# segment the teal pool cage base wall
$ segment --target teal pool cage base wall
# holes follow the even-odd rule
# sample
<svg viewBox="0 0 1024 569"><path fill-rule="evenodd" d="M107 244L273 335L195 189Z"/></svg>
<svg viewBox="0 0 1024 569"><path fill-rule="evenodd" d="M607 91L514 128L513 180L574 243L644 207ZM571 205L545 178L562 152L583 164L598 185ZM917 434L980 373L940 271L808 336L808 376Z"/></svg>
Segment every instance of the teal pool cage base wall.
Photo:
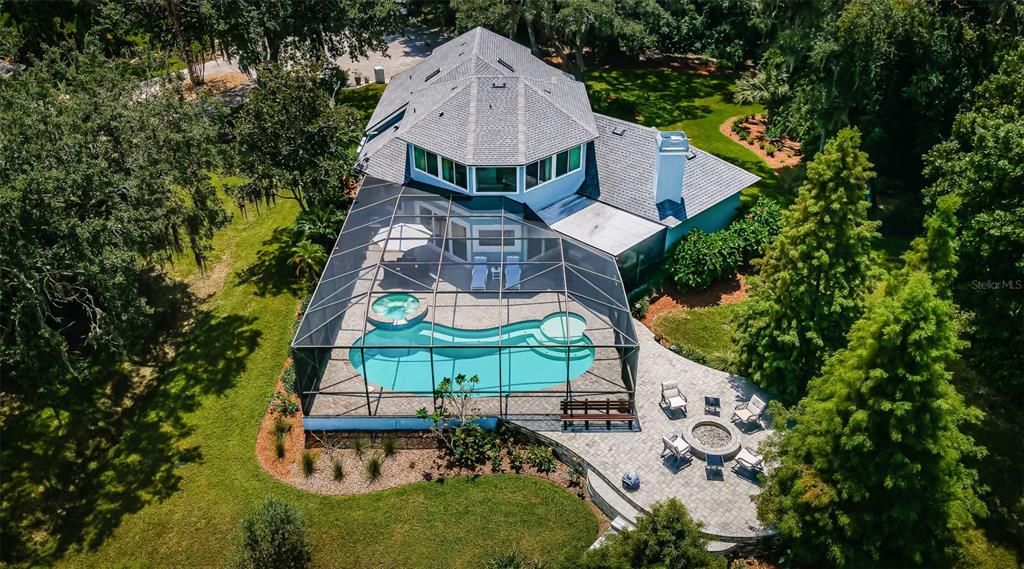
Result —
<svg viewBox="0 0 1024 569"><path fill-rule="evenodd" d="M549 229L526 204L498 196L466 196L413 182L402 185L367 177L362 183L291 345L304 416L314 424L341 424L331 418L383 417L410 418L420 409L435 410L435 387L445 378L461 373L481 377L471 396L480 416L558 414L560 400L577 398L632 399L639 347L616 259Z"/></svg>

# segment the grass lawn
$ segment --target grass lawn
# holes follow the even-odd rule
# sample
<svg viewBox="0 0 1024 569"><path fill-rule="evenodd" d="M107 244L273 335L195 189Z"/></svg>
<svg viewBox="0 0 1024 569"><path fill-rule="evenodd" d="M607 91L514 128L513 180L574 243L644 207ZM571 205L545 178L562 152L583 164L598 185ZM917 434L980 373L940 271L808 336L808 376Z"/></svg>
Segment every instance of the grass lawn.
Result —
<svg viewBox="0 0 1024 569"><path fill-rule="evenodd" d="M270 394L288 352L293 320L299 301L294 287L264 282L268 279L286 280L291 271L279 249L299 210L294 202L280 199L275 207L243 215L226 199L234 220L216 234L206 273L200 276L189 255L179 256L168 270L177 278L190 279L192 290L205 300L193 328L185 334L171 370L145 407L164 432L165 446L127 429L124 438L138 447L134 457L153 464L153 480L123 482L112 471L97 508L107 512L94 548L75 547L56 564L63 567L223 567L236 547L240 519L257 508L264 497L273 495L293 503L306 515L317 567L479 567L494 554L514 547L542 561L580 553L597 537L598 521L584 502L548 481L522 475L495 475L416 484L369 495L350 497L322 497L290 487L263 473L254 454L255 437ZM380 90L347 90L345 96L372 104ZM241 182L236 178L215 178L219 186Z"/></svg>
<svg viewBox="0 0 1024 569"><path fill-rule="evenodd" d="M733 336L735 328L731 320L739 312L742 302L709 307L673 310L656 316L653 322L655 332L665 337L669 344L678 346L681 354L688 358L708 366L725 371L731 371L730 355L733 347Z"/></svg>
<svg viewBox="0 0 1024 569"><path fill-rule="evenodd" d="M733 102L732 95L735 76L730 74L704 75L680 70L638 68L593 70L585 78L593 111L663 130L683 130L693 145L761 177L761 181L743 192L744 201L748 201L762 195L770 196L788 205L793 196L786 195L778 175L754 153L721 134L719 127L728 119L734 116L765 112L762 105L740 105Z"/></svg>

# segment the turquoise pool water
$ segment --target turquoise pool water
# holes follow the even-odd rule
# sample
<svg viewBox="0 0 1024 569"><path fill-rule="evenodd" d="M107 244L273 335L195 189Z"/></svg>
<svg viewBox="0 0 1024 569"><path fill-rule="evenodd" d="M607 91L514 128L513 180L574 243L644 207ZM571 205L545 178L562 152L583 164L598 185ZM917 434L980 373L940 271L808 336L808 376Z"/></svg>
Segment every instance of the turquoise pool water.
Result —
<svg viewBox="0 0 1024 569"><path fill-rule="evenodd" d="M429 343L432 333L434 346L433 369L437 381L463 373L469 376L476 374L481 379L476 390L497 390L499 385L499 365L504 391L538 390L564 384L566 377L566 357L568 352L570 380L579 377L593 364L595 352L591 341L584 333L585 321L581 316L570 313L567 327L564 313L555 313L542 320L528 320L504 326L501 330L502 351L499 358L498 348L471 347L475 345L492 345L499 342L498 328L475 330L448 327L437 324L431 332L431 322L423 321L402 330L375 329L367 333L360 343L365 349L355 347L350 349L350 359L358 372L369 378L370 382L389 390L400 391L431 391L431 351L427 348L374 348L380 346ZM568 349L544 347L544 343L565 342L545 335L545 330L551 335L560 330L567 331L572 347Z"/></svg>
<svg viewBox="0 0 1024 569"><path fill-rule="evenodd" d="M371 305L371 309L375 314L395 320L404 320L410 314L416 311L420 307L420 302L416 297L406 293L393 293L382 297L374 301Z"/></svg>

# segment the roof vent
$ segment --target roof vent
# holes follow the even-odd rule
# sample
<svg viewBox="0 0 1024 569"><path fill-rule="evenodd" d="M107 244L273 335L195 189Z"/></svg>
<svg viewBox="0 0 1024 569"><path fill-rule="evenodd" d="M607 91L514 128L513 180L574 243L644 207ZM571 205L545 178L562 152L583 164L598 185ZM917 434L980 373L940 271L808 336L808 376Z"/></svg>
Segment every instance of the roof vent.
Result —
<svg viewBox="0 0 1024 569"><path fill-rule="evenodd" d="M442 117L444 116L444 112L442 110L440 113L439 111L438 117Z"/></svg>
<svg viewBox="0 0 1024 569"><path fill-rule="evenodd" d="M497 61L498 63L507 69L512 72L516 72L513 66L504 60L498 57Z"/></svg>
<svg viewBox="0 0 1024 569"><path fill-rule="evenodd" d="M697 155L693 152L692 148L691 150L688 150L687 156L687 160L691 160L697 157Z"/></svg>
<svg viewBox="0 0 1024 569"><path fill-rule="evenodd" d="M626 134L626 129L622 127L614 127L612 130L612 134L619 136L624 136L625 132Z"/></svg>
<svg viewBox="0 0 1024 569"><path fill-rule="evenodd" d="M491 84L493 88L506 88L506 82L500 82L502 83L495 82Z"/></svg>
<svg viewBox="0 0 1024 569"><path fill-rule="evenodd" d="M424 82L428 81L439 74L440 73L440 69L436 69L433 71L424 78Z"/></svg>

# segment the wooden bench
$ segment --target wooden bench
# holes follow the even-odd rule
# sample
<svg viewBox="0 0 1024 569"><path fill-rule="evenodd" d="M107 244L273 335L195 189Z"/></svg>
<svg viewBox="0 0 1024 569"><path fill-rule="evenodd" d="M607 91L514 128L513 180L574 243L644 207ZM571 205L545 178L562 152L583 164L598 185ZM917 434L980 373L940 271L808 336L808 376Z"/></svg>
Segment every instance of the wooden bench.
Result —
<svg viewBox="0 0 1024 569"><path fill-rule="evenodd" d="M563 427L572 425L574 421L584 421L585 428L589 428L589 421L605 421L608 428L611 428L611 421L623 421L628 423L630 429L634 428L633 424L637 419L635 402L631 400L562 400L561 405L561 419Z"/></svg>

